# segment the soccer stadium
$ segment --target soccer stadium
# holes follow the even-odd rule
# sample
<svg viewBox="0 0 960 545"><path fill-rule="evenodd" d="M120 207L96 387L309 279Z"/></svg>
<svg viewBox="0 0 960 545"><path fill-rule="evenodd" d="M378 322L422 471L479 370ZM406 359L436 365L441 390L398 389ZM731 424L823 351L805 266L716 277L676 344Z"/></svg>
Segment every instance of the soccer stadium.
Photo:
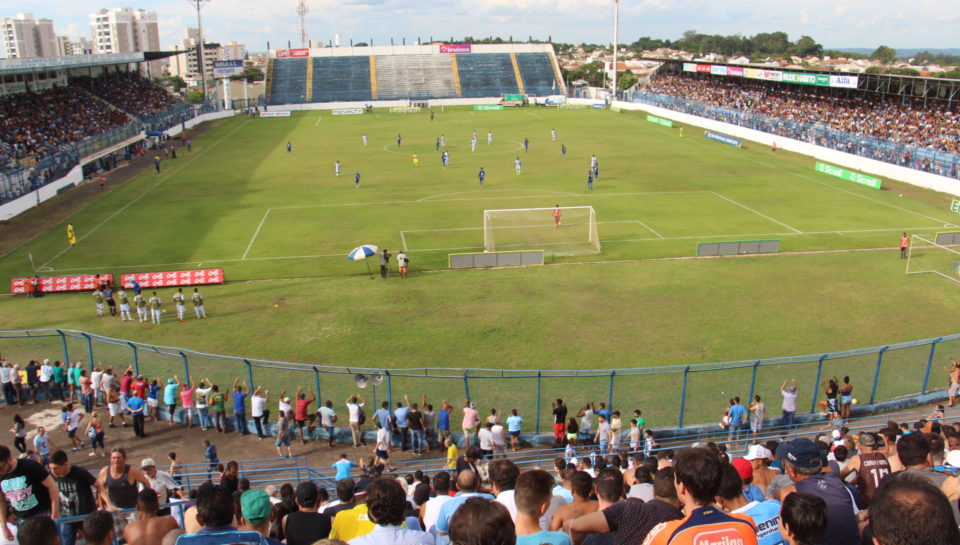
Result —
<svg viewBox="0 0 960 545"><path fill-rule="evenodd" d="M148 67L180 54L164 51L0 60L0 271L11 283L0 303L0 379L13 445L0 447L0 475L9 543L135 542L139 545L257 543L522 545L592 543L860 543L958 543L960 487L959 334L953 321L960 300L960 80L709 59L642 56L650 70L625 90L572 82L554 43L443 43L270 48L265 56L263 93L253 97L205 96L194 102L160 84ZM607 65L617 82L617 48L607 48Z"/></svg>

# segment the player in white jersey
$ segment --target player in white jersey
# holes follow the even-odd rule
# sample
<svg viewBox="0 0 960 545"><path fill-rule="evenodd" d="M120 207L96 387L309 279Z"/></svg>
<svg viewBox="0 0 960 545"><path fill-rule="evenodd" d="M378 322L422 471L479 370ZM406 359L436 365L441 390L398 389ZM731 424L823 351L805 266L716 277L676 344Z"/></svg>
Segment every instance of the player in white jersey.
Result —
<svg viewBox="0 0 960 545"><path fill-rule="evenodd" d="M492 131L488 131L487 135L487 139L488 145L492 144L493 140L493 135Z"/></svg>
<svg viewBox="0 0 960 545"><path fill-rule="evenodd" d="M595 167L597 163L597 159L595 155L592 155L591 157L591 161L590 166L591 170Z"/></svg>
<svg viewBox="0 0 960 545"><path fill-rule="evenodd" d="M185 302L185 297L182 292L182 288L178 288L178 291L172 297L175 303L179 322L184 322Z"/></svg>
<svg viewBox="0 0 960 545"><path fill-rule="evenodd" d="M475 152L477 144L477 136L476 138L475 134L471 140L471 152Z"/></svg>
<svg viewBox="0 0 960 545"><path fill-rule="evenodd" d="M199 293L198 288L195 288L191 298L198 319L203 319L207 317L204 306L204 300L203 296Z"/></svg>
<svg viewBox="0 0 960 545"><path fill-rule="evenodd" d="M364 133L362 136L363 145L366 147L367 145L367 135Z"/></svg>
<svg viewBox="0 0 960 545"><path fill-rule="evenodd" d="M338 159L335 163L335 174L338 178L339 177L341 173L341 164L339 160Z"/></svg>
<svg viewBox="0 0 960 545"><path fill-rule="evenodd" d="M551 137L552 141L556 141L556 135L557 133L555 129L551 129Z"/></svg>
<svg viewBox="0 0 960 545"><path fill-rule="evenodd" d="M515 171L518 176L521 172L521 161L518 156L515 161Z"/></svg>
<svg viewBox="0 0 960 545"><path fill-rule="evenodd" d="M128 296L124 290L120 289L117 294L119 300L120 306L120 316L123 321L132 321Z"/></svg>
<svg viewBox="0 0 960 545"><path fill-rule="evenodd" d="M154 291L148 302L150 307L151 313L151 319L152 323L159 325L161 323L162 305L162 301L159 297L155 291Z"/></svg>
<svg viewBox="0 0 960 545"><path fill-rule="evenodd" d="M92 294L92 296L96 303L96 312L99 317L103 317L104 300L104 296L100 289L96 289Z"/></svg>
<svg viewBox="0 0 960 545"><path fill-rule="evenodd" d="M134 302L137 308L138 318L139 322L145 322L147 319L147 314L146 301L144 297L141 293L137 293L134 297Z"/></svg>
<svg viewBox="0 0 960 545"><path fill-rule="evenodd" d="M445 135L441 135L441 147L444 147L445 149L446 143Z"/></svg>

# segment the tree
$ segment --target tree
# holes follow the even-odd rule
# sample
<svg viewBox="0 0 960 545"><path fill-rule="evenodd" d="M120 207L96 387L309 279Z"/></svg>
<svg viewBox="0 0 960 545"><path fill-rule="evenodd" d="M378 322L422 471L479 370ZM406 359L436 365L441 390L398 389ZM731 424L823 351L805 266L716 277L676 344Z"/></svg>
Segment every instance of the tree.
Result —
<svg viewBox="0 0 960 545"><path fill-rule="evenodd" d="M811 55L819 57L823 55L823 47L809 36L805 35L798 39L791 49L793 54L800 57L806 57Z"/></svg>
<svg viewBox="0 0 960 545"><path fill-rule="evenodd" d="M634 85L639 81L638 77L631 71L628 70L622 73L619 78L618 83L618 88L621 90L625 90L630 88Z"/></svg>
<svg viewBox="0 0 960 545"><path fill-rule="evenodd" d="M240 75L230 77L232 81L244 80L245 79L251 81L263 81L265 77L263 71L258 68L251 66L246 66L244 69L244 73Z"/></svg>
<svg viewBox="0 0 960 545"><path fill-rule="evenodd" d="M896 50L890 47L883 45L881 45L870 55L870 59L882 61L885 64L889 64L895 59L896 55Z"/></svg>
<svg viewBox="0 0 960 545"><path fill-rule="evenodd" d="M204 102L204 94L202 90L197 89L187 93L185 98L188 103L194 104L198 104Z"/></svg>
<svg viewBox="0 0 960 545"><path fill-rule="evenodd" d="M178 92L182 89L188 85L183 78L177 75L172 75L166 78L167 83L171 85L174 89L174 90Z"/></svg>

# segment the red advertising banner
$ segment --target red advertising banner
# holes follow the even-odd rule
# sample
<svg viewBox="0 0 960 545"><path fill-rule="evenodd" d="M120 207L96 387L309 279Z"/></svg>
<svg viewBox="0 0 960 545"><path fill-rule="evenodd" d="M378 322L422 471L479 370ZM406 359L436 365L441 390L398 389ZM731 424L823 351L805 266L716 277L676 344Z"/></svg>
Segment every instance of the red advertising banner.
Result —
<svg viewBox="0 0 960 545"><path fill-rule="evenodd" d="M92 290L98 287L98 280L97 275L69 275L71 276L49 277L41 277L39 280L39 286L44 293L53 293ZM30 283L33 278L15 278L11 280L11 294L20 294L27 293L30 287ZM100 274L99 280L101 280L112 283L114 277L110 274Z"/></svg>
<svg viewBox="0 0 960 545"><path fill-rule="evenodd" d="M303 48L301 49L278 49L276 52L276 58L306 57L309 57L309 49Z"/></svg>
<svg viewBox="0 0 960 545"><path fill-rule="evenodd" d="M696 71L699 73L711 73L711 65L701 64L697 64L696 67Z"/></svg>
<svg viewBox="0 0 960 545"><path fill-rule="evenodd" d="M126 288L131 288L134 279L144 288L218 284L222 284L224 280L223 269L203 269L194 270L125 274L121 275L121 285Z"/></svg>
<svg viewBox="0 0 960 545"><path fill-rule="evenodd" d="M446 53L449 54L464 54L472 52L472 44L441 44L439 51L442 54Z"/></svg>

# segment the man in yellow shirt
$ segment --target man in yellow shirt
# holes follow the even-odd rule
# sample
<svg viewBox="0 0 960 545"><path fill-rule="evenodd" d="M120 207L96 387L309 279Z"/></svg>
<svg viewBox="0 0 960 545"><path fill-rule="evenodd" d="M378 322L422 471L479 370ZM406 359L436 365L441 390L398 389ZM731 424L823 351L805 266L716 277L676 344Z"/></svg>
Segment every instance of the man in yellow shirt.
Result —
<svg viewBox="0 0 960 545"><path fill-rule="evenodd" d="M366 535L373 531L377 525L368 518L368 507L365 502L366 497L365 484L362 480L357 483L354 499L357 503L356 507L338 512L335 516L329 538L348 542L354 538Z"/></svg>
<svg viewBox="0 0 960 545"><path fill-rule="evenodd" d="M456 469L457 461L459 455L458 448L454 442L449 438L445 440L445 444L447 453L447 469Z"/></svg>

